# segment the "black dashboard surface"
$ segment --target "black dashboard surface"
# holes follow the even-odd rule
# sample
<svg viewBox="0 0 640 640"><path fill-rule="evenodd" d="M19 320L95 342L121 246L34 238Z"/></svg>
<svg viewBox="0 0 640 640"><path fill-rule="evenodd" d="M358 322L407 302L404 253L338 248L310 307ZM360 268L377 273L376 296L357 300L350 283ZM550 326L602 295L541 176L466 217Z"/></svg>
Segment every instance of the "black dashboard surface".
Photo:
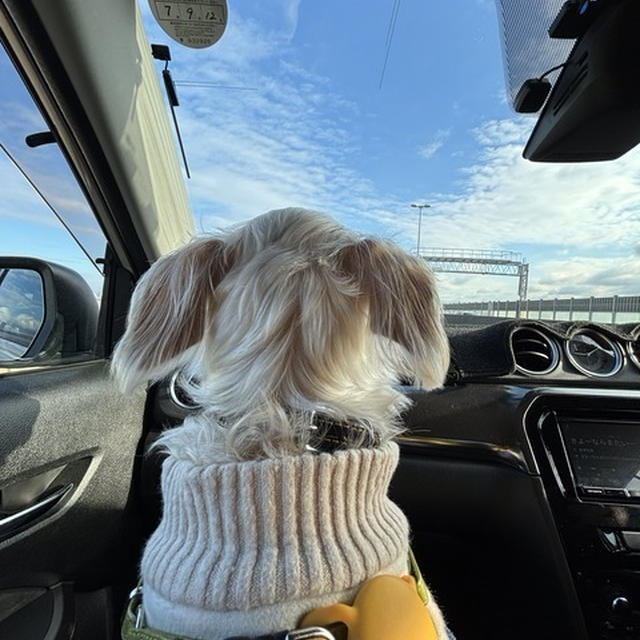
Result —
<svg viewBox="0 0 640 640"><path fill-rule="evenodd" d="M489 380L515 376L516 380L535 380L542 384L553 381L606 388L612 386L640 387L640 361L636 352L640 345L640 324L608 325L582 321L572 322L562 322L516 319L503 320L475 318L474 320L485 320L489 324L471 330L462 328L465 319L458 318L449 329L452 357L450 376L452 382L463 380ZM620 362L619 370L608 376L596 375L580 370L573 364L568 352L568 347L577 336L585 333L600 338L615 350ZM533 331L546 340L557 354L557 362L551 371L541 374L535 371L524 372L518 361L515 336L524 330Z"/></svg>
<svg viewBox="0 0 640 640"><path fill-rule="evenodd" d="M640 546L633 546L640 536L640 494L617 487L582 487L576 466L579 462L584 479L618 478L612 470L640 437L640 370L632 354L640 332L638 326L612 327L585 323L561 324L508 320L482 329L452 335L452 366L447 386L432 393L413 387L404 388L415 404L405 417L406 430L399 439L403 453L395 496L413 523L420 556L445 602L445 609L461 637L506 638L640 638ZM586 329L601 332L618 346L622 357L619 371L601 378L577 370L567 357L566 343L576 331ZM523 327L534 327L557 345L558 365L545 375L520 371L512 343L513 332ZM485 626L477 627L479 611L470 601L490 609L500 602L500 612ZM632 477L640 468L631 462L624 481L640 482ZM535 603L538 616L525 603ZM632 436L620 439L621 429Z"/></svg>

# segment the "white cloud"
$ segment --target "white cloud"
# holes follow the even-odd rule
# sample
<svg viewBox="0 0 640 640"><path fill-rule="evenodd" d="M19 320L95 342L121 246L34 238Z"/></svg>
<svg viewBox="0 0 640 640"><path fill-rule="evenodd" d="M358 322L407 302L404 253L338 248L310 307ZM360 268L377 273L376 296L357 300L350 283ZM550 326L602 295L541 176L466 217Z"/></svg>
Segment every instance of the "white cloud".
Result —
<svg viewBox="0 0 640 640"><path fill-rule="evenodd" d="M616 162L560 165L532 163L521 158L523 145L531 123L507 120L488 122L474 132L482 148L478 161L464 169L459 192L441 197L433 211L443 214L431 224L437 237L453 239L457 246L512 249L514 245L529 244L552 247L570 246L584 254L595 248L628 246L640 236L640 176L637 171L640 150L635 149Z"/></svg>
<svg viewBox="0 0 640 640"><path fill-rule="evenodd" d="M540 297L547 298L573 296L579 297L620 295L637 295L640 291L638 274L640 270L640 259L634 255L630 257L579 257L566 260L556 260L545 262L543 271L538 278L536 284Z"/></svg>
<svg viewBox="0 0 640 640"><path fill-rule="evenodd" d="M293 37L297 28L299 11L301 0L282 0L285 18L287 23L289 34L289 38Z"/></svg>
<svg viewBox="0 0 640 640"><path fill-rule="evenodd" d="M451 133L451 129L438 129L436 132L432 140L428 143L418 148L418 154L425 159L429 159L435 155L443 146Z"/></svg>
<svg viewBox="0 0 640 640"><path fill-rule="evenodd" d="M0 155L0 182L3 186L2 193L3 202L2 207L2 226L9 226L20 223L8 221L11 220L40 225L44 227L59 227L60 223L42 201L29 184L10 161L4 155Z"/></svg>

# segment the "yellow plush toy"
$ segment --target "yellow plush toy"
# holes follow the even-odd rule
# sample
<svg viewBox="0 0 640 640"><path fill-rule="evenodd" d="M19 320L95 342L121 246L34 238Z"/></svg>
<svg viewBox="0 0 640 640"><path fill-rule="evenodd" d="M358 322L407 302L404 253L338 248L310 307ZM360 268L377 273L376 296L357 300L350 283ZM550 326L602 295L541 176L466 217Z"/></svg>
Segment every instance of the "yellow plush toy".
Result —
<svg viewBox="0 0 640 640"><path fill-rule="evenodd" d="M417 592L415 579L411 576L401 576L381 575L368 580L359 591L352 606L341 603L327 607L313 610L302 619L301 627L316 626L323 626L341 621L348 627L348 640L437 640L437 634L429 612Z"/></svg>

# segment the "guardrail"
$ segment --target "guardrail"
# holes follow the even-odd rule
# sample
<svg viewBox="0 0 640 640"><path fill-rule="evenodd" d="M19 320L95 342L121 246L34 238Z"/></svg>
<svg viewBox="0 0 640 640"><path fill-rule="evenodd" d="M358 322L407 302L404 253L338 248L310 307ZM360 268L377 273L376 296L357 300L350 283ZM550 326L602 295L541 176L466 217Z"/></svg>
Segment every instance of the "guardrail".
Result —
<svg viewBox="0 0 640 640"><path fill-rule="evenodd" d="M444 304L445 314L468 314L489 317L514 317L557 320L587 320L601 322L619 323L640 321L640 296L613 296L607 297L534 299L503 301L493 301L454 303Z"/></svg>

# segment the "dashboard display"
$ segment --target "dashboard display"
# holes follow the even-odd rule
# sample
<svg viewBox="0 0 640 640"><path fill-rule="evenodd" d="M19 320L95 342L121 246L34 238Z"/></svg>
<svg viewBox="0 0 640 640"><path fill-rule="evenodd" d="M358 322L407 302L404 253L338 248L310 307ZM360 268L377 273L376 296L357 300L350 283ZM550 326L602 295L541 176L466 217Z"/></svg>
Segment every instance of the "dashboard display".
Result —
<svg viewBox="0 0 640 640"><path fill-rule="evenodd" d="M640 498L640 423L612 423L581 421L560 422L565 444L576 483L583 493L595 497L599 495L616 495Z"/></svg>

